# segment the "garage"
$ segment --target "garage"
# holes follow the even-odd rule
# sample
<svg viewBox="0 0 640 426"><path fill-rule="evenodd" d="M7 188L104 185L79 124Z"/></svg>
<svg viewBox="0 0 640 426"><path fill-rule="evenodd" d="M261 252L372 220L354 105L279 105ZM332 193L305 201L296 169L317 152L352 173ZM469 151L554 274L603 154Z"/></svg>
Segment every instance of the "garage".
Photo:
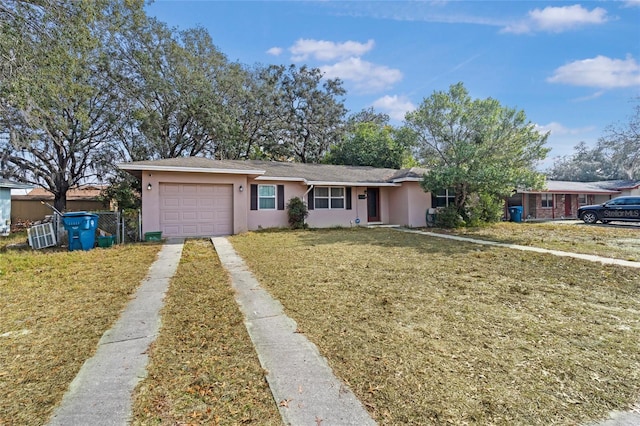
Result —
<svg viewBox="0 0 640 426"><path fill-rule="evenodd" d="M159 208L160 218L160 226L163 236L170 237L208 236L219 235L228 235L233 233L233 186L220 184L198 184L160 183L160 204Z"/></svg>

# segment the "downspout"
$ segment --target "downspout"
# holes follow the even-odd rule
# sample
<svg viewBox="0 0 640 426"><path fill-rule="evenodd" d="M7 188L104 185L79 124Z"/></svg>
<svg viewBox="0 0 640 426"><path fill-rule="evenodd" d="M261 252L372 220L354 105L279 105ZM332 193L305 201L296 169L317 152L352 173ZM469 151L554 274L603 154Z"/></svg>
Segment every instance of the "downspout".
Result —
<svg viewBox="0 0 640 426"><path fill-rule="evenodd" d="M305 198L308 194L314 187L313 183L312 185L310 185L308 190L304 193L302 197L303 201L304 201Z"/></svg>

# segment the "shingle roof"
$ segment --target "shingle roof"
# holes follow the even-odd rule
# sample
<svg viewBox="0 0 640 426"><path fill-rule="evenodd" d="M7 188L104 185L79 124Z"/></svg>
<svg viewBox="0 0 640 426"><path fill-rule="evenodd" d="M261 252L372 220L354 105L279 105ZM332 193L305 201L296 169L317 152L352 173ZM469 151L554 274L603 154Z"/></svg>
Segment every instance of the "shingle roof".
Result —
<svg viewBox="0 0 640 426"><path fill-rule="evenodd" d="M404 180L420 179L425 170L417 168L399 170L387 168L379 168L360 166L353 166L318 164L249 160L216 160L198 157L183 157L178 158L135 162L120 164L119 167L139 177L142 171L151 170L182 171L220 173L239 173L259 176L258 179L263 180L274 179L300 180L310 183L322 182L349 183L366 183L375 184L392 183Z"/></svg>
<svg viewBox="0 0 640 426"><path fill-rule="evenodd" d="M0 187L5 188L19 189L23 189L32 188L33 186L12 181L2 178L0 178Z"/></svg>

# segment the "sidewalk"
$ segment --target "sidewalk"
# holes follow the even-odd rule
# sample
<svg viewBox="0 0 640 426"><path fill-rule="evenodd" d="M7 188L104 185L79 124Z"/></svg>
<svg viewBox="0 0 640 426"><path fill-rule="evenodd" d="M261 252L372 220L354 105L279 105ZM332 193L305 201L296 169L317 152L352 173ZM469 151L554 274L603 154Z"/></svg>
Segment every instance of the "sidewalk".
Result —
<svg viewBox="0 0 640 426"><path fill-rule="evenodd" d="M93 425L91 426L124 425L130 423L131 411L131 395L136 385L146 374L145 370L148 360L147 349L156 338L160 324L160 309L162 308L164 295L179 263L183 247L183 240L167 242L160 251L157 259L152 265L147 276L133 298L129 303L114 326L103 335L99 342L96 354L86 361L66 392L61 403L52 416L49 425L56 426Z"/></svg>
<svg viewBox="0 0 640 426"><path fill-rule="evenodd" d="M325 360L318 351L317 347L302 334L296 332L296 323L284 314L282 305L271 297L259 284L226 238L216 237L212 241L221 262L231 275L233 288L237 291L235 297L245 317L245 324L255 347L262 367L268 372L266 377L285 424L290 425L320 425L326 426L341 425L371 425L375 424L362 405L348 388L336 378Z"/></svg>
<svg viewBox="0 0 640 426"><path fill-rule="evenodd" d="M419 234L432 237L447 239L483 245L493 246L540 253L545 253L563 257L569 257L606 264L611 264L635 268L640 268L640 262L611 258L601 256L584 254L528 246L490 241L470 238L453 235L436 233L432 232L415 230L406 228L393 228L399 231L403 232Z"/></svg>

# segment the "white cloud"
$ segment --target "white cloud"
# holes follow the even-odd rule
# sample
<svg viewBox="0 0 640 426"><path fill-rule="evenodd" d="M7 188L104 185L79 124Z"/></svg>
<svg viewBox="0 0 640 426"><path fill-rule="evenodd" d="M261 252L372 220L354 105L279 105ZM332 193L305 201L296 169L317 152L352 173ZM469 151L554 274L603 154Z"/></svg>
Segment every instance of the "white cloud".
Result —
<svg viewBox="0 0 640 426"><path fill-rule="evenodd" d="M513 23L505 27L502 31L519 34L538 31L555 32L561 32L587 25L595 25L607 22L607 12L604 8L597 7L590 11L584 8L580 5L576 4L571 6L556 7L550 6L543 9L535 9L529 12L526 20Z"/></svg>
<svg viewBox="0 0 640 426"><path fill-rule="evenodd" d="M311 58L322 61L328 61L348 58L354 56L360 56L373 49L375 44L374 40L368 40L366 44L353 41L348 41L340 43L322 40L304 39L300 39L289 49L292 54L292 60L297 62L307 60Z"/></svg>
<svg viewBox="0 0 640 426"><path fill-rule="evenodd" d="M625 7L640 7L640 0L626 0L624 3Z"/></svg>
<svg viewBox="0 0 640 426"><path fill-rule="evenodd" d="M549 132L553 136L558 136L577 135L586 134L592 132L595 128L594 126L590 126L582 128L568 128L559 123L555 122L552 122L545 125L540 125L536 124L535 127L536 130L541 133L545 133Z"/></svg>
<svg viewBox="0 0 640 426"><path fill-rule="evenodd" d="M640 66L630 54L624 59L613 59L601 55L594 58L575 61L562 66L556 69L553 74L547 81L553 83L562 83L577 86L582 86L606 89L630 87L640 85Z"/></svg>
<svg viewBox="0 0 640 426"><path fill-rule="evenodd" d="M278 56L282 54L283 50L281 47L272 47L266 51L266 53L274 56Z"/></svg>
<svg viewBox="0 0 640 426"><path fill-rule="evenodd" d="M320 67L326 78L339 78L345 81L354 82L356 90L360 92L366 92L370 93L386 89L403 78L401 71L381 65L378 65L368 62L356 57L352 57L332 65L327 65Z"/></svg>
<svg viewBox="0 0 640 426"><path fill-rule="evenodd" d="M387 95L374 101L372 105L375 109L388 114L391 119L399 121L403 121L406 113L416 109L415 105L405 97L396 95L392 96Z"/></svg>

